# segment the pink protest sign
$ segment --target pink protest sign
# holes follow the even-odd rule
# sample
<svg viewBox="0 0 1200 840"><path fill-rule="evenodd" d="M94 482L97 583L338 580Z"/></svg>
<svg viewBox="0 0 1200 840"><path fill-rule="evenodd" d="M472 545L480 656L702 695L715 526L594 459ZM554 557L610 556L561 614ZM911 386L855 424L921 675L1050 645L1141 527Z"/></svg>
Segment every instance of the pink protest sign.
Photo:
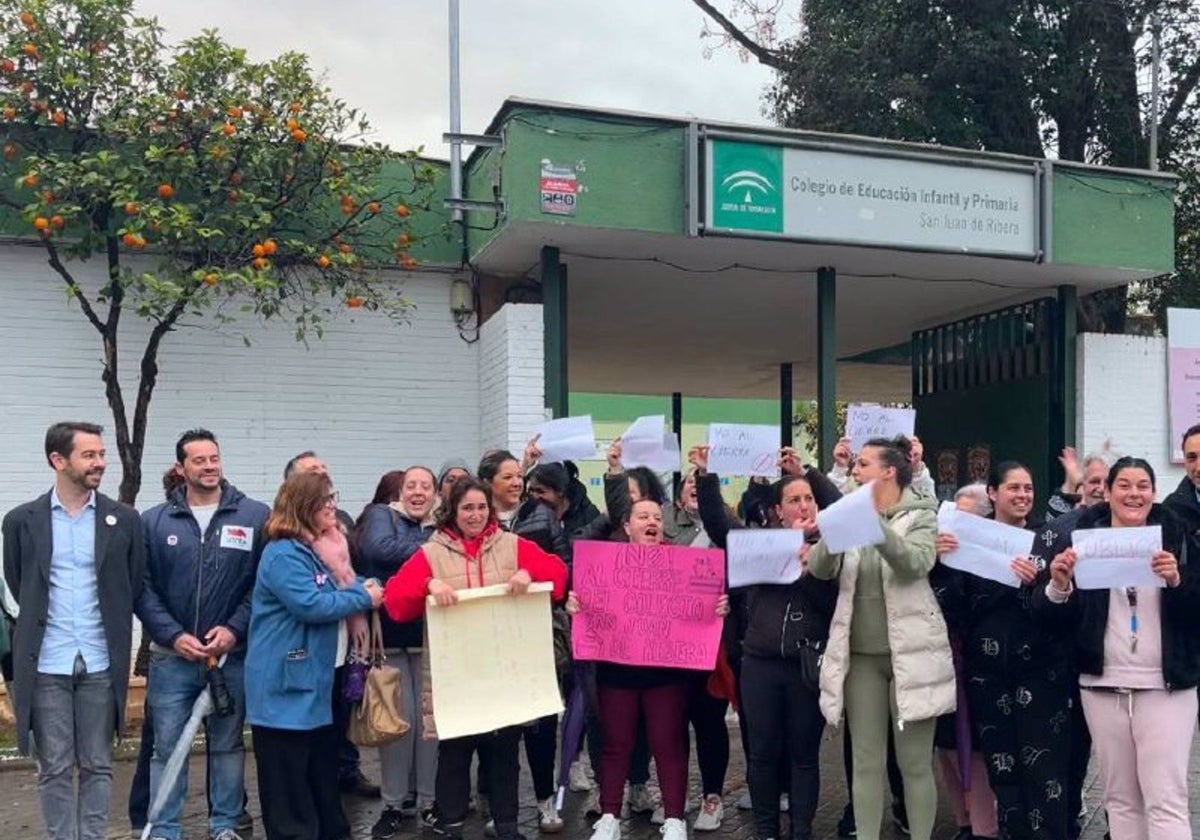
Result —
<svg viewBox="0 0 1200 840"><path fill-rule="evenodd" d="M581 604L581 611L574 617L572 630L573 652L576 659L605 661L631 665L704 670L714 669L721 635L722 619L716 615L717 600L724 591L724 553L719 550L662 545L642 546L625 543L578 541L573 546L573 588Z"/></svg>

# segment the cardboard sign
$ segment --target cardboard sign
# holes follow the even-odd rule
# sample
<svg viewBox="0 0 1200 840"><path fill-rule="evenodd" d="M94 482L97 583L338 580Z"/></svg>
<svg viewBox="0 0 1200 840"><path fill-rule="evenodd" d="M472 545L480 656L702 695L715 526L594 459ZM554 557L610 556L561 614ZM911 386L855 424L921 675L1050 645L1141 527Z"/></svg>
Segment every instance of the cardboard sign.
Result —
<svg viewBox="0 0 1200 840"><path fill-rule="evenodd" d="M435 724L440 738L452 738L488 732L560 712L562 707L555 669L550 604L551 583L533 583L525 595L509 596L504 585L458 591L458 604L439 608L430 596L426 614Z"/></svg>
<svg viewBox="0 0 1200 840"><path fill-rule="evenodd" d="M723 622L716 612L717 602L724 590L724 555L720 550L664 545L646 546L609 542L578 541L574 544L573 587L582 609L572 620L573 655L580 660L597 660L637 666L656 666L709 671L715 666Z"/></svg>

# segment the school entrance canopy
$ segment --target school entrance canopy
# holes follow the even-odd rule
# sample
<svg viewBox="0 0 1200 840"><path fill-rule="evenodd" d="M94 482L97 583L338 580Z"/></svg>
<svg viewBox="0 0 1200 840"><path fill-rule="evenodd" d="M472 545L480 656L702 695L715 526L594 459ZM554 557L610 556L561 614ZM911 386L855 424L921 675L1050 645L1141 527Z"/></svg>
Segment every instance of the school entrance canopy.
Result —
<svg viewBox="0 0 1200 840"><path fill-rule="evenodd" d="M536 284L544 307L547 405L560 415L568 411L567 391L726 397L818 398L823 411L822 455L831 448L833 399L909 402L919 395L918 365L908 365L908 346L924 331L1049 298L1047 333L1050 374L1059 393L1052 424L1063 442L1073 438L1075 296L1173 271L1173 179L1162 174L801 131L731 125L512 99L501 107L466 165L464 192L478 206L466 213L468 254L479 278L484 314ZM946 361L985 335L968 332L925 363Z"/></svg>

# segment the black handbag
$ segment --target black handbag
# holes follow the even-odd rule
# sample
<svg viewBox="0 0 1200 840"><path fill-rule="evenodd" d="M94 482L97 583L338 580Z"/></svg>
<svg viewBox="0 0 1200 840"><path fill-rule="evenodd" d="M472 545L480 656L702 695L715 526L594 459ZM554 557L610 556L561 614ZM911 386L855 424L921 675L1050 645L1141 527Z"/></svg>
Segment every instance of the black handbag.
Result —
<svg viewBox="0 0 1200 840"><path fill-rule="evenodd" d="M815 694L820 694L820 669L825 647L825 642L815 642L805 639L801 646L799 653L799 660L801 672L801 678L804 686Z"/></svg>

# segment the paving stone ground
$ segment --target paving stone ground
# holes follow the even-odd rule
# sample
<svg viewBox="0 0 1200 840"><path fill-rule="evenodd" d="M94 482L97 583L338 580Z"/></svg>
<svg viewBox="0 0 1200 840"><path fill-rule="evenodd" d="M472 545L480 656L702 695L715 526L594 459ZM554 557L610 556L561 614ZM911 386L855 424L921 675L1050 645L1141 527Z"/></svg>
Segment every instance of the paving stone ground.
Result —
<svg viewBox="0 0 1200 840"><path fill-rule="evenodd" d="M0 769L0 838L18 840L44 838L33 769L26 763L12 763ZM823 840L837 837L836 826L847 796L841 761L841 735L835 731L827 731L821 757L822 795L814 827L814 837ZM731 760L725 790L726 818L720 831L708 835L714 840L750 840L755 836L750 812L738 810L733 803L745 788L745 769L737 726L731 725ZM184 822L186 840L205 840L203 777L203 756L193 755L190 765L191 781ZM116 763L109 838L129 838L126 803L134 769L133 760L121 760ZM565 831L555 836L567 840L586 840L591 834L590 822L583 814L585 793L568 793L564 810ZM354 839L367 838L381 808L380 802L347 797L344 802L353 827ZM1085 794L1088 810L1084 840L1100 840L1104 834L1104 816L1098 812L1100 791L1093 767ZM521 831L531 840L538 836L537 813L527 771L522 774ZM1194 743L1190 783L1193 835L1200 836L1200 752ZM627 821L623 830L627 840L658 840L658 829L643 815ZM938 818L933 840L947 840L956 831L944 795L940 795ZM258 818L260 810L253 782L255 770L253 755L247 751L247 774L251 814ZM369 777L378 780L378 765L374 750L363 750L363 769ZM422 840L422 832L410 821L400 835L400 840ZM468 840L482 840L482 826L474 818L466 827ZM693 760L691 784L691 800L699 802L699 776ZM885 826L881 838L898 840L904 836L890 824ZM433 835L425 832L423 840L431 840ZM694 832L695 839L706 835ZM264 837L259 830L254 837Z"/></svg>

